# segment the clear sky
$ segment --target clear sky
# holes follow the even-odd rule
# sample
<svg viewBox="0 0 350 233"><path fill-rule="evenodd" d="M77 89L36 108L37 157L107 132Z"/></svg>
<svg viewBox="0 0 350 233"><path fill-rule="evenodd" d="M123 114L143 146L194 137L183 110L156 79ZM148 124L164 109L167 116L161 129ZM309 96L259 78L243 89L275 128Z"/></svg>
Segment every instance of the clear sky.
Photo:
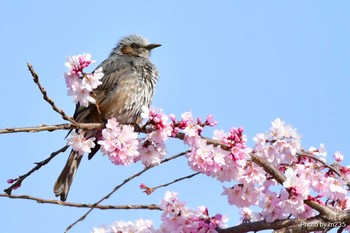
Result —
<svg viewBox="0 0 350 233"><path fill-rule="evenodd" d="M103 61L120 38L131 33L141 34L154 43L161 43L162 47L154 49L151 60L158 67L161 76L152 105L169 113L179 114L191 110L195 116L214 115L219 124L216 128L228 131L230 127L244 127L249 146L253 145L252 139L256 133L268 131L271 121L278 117L297 128L303 136L304 148L325 143L330 161L333 153L338 150L346 155L345 163L349 164L350 147L349 140L350 124L349 98L350 24L350 1L184 1L54 1L34 0L29 1L1 1L0 14L0 41L1 93L0 128L65 123L58 114L52 111L35 86L27 69L26 62L31 63L40 76L41 81L56 104L70 114L75 110L72 100L66 93L66 87L62 75L66 70L64 63L67 56L87 52L92 54L97 63ZM175 191L193 208L202 205L208 206L210 214L221 213L229 217L229 225L238 224L237 209L229 206L225 197L221 196L223 184L204 176L194 178L157 191L150 196L145 196L137 186L142 182L150 186L155 186L192 173L185 159L178 160L159 167L132 182L109 199L103 204L157 204L167 190ZM87 210L51 205L42 205L31 201L0 198L1 219L0 224L2 232L63 232L66 227L82 215ZM2 150L0 157L0 190L8 187L6 180L26 172L33 167L33 163L44 159L65 144L65 131L48 133L0 135L0 143ZM70 192L68 202L93 203L101 198L123 180L141 169L139 164L125 168L112 165L108 159L97 154L92 161L83 160ZM25 181L13 194L26 194L49 199L56 199L52 191L53 184L68 157L66 153L60 155ZM106 211L94 210L86 219L73 228L70 232L90 232L93 227L119 220L152 219L157 227L159 223L160 211ZM175 140L170 140L168 150L170 156L185 148ZM211 131L206 131L206 136L212 136Z"/></svg>

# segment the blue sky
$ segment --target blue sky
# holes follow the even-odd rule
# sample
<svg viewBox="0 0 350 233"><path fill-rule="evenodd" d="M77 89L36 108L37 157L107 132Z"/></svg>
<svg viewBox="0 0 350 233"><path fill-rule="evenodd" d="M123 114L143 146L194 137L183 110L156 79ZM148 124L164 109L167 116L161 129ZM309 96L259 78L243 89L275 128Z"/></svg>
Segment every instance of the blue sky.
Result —
<svg viewBox="0 0 350 233"><path fill-rule="evenodd" d="M2 111L0 111L0 128L63 123L62 119L42 99L26 67L26 62L32 63L50 97L69 114L74 112L74 104L68 95L62 75L65 70L64 63L67 56L89 51L98 63L103 61L120 38L131 33L142 34L154 43L161 43L162 47L154 50L151 60L158 68L161 75L152 105L169 113L179 114L191 110L195 116L214 115L219 124L216 128L228 131L231 127L244 127L250 147L255 133L268 131L271 121L278 117L297 128L303 136L303 146L306 148L324 143L327 149L329 158L337 150L345 154L345 164L349 164L349 104L350 18L349 1L217 1L102 1L2 1L0 12L0 62L2 70L1 87ZM158 203L166 190L176 191L192 207L206 204L211 214L222 213L230 217L229 226L238 223L237 210L228 204L222 194L222 184L204 176L194 178L157 191L150 196L145 196L138 187L141 182L155 186L192 173L184 158L154 169L111 197L105 204L139 204ZM61 232L83 214L86 210L50 205L44 205L24 200L13 200L0 198L0 205L3 212L0 222L2 232ZM1 154L0 159L0 190L7 187L6 180L27 172L35 162L45 159L53 151L63 147L65 131L46 133L0 135ZM125 168L112 165L106 157L96 156L92 161L83 161L70 192L69 202L94 203L123 180L141 169L140 164ZM67 153L60 155L25 181L14 194L27 194L55 200L51 187L66 161ZM92 227L110 223L115 220L132 220L140 218L148 218L159 224L159 211L103 211L95 210L84 221L73 228L70 232L90 232ZM170 155L180 152L181 144L171 139L168 149ZM211 136L211 132L206 130L207 136Z"/></svg>

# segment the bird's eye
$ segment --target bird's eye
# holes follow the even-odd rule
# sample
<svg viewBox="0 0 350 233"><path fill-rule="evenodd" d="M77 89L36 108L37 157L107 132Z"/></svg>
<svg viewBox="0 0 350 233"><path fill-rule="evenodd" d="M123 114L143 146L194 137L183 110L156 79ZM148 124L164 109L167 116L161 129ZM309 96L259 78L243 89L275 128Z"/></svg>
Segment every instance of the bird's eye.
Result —
<svg viewBox="0 0 350 233"><path fill-rule="evenodd" d="M138 48L139 46L137 44L133 43L131 45L132 48Z"/></svg>

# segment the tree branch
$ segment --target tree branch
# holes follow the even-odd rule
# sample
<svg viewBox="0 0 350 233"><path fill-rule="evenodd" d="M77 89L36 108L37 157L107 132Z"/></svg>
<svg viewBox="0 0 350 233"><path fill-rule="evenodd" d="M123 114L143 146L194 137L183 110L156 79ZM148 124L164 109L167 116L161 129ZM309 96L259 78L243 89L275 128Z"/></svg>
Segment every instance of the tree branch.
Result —
<svg viewBox="0 0 350 233"><path fill-rule="evenodd" d="M320 163L324 166L328 168L340 177L342 177L341 173L338 170L321 159L316 157L317 156L312 155L309 153L305 151L302 151L302 153L297 153L297 155L301 157L304 156L302 157L307 157L316 161Z"/></svg>
<svg viewBox="0 0 350 233"><path fill-rule="evenodd" d="M50 160L60 153L62 153L66 151L69 146L65 146L63 147L55 152L54 152L46 159L40 162L35 162L36 166L30 170L30 171L23 175L19 176L16 180L11 186L4 190L4 191L7 195L11 195L12 190L17 188L20 187L20 186L24 179L25 179L33 173L38 170L43 166L50 162Z"/></svg>
<svg viewBox="0 0 350 233"><path fill-rule="evenodd" d="M260 221L245 223L236 226L223 229L216 229L220 233L240 233L253 231L254 232L265 230L269 230L273 229L275 233L302 233L318 231L326 232L326 230L339 227L344 227L350 223L350 215L343 215L339 217L337 221L330 221L323 216L319 215L308 219L294 219L276 220L273 222Z"/></svg>
<svg viewBox="0 0 350 233"><path fill-rule="evenodd" d="M57 130L62 130L81 129L94 129L103 128L105 124L99 123L79 123L75 124L65 124L49 125L45 125L29 127L11 128L0 129L0 134L13 133L25 132L30 133L35 133L43 131L47 131L51 132Z"/></svg>
<svg viewBox="0 0 350 233"><path fill-rule="evenodd" d="M50 204L65 206L71 207L84 208L92 208L104 210L115 209L123 209L127 210L132 209L141 209L156 210L160 210L162 209L158 206L154 204L150 204L146 205L142 204L138 205L104 205L84 204L80 203L64 202L56 200L52 200L35 197L27 195L14 195L0 194L0 197L2 197L14 199L22 199L35 201L39 203Z"/></svg>
<svg viewBox="0 0 350 233"><path fill-rule="evenodd" d="M27 66L33 78L33 80L38 87L43 96L43 99L48 103L49 103L54 111L60 114L63 119L68 121L72 123L73 124L77 124L77 122L71 117L67 115L66 114L63 110L64 109L59 109L55 104L53 100L49 98L46 91L42 86L39 80L39 76L38 75L34 70L33 66L31 64L27 63Z"/></svg>
<svg viewBox="0 0 350 233"><path fill-rule="evenodd" d="M147 187L147 185L144 189L146 190L144 192L149 195L150 194L154 191L159 188L168 186L172 184L176 183L185 179L189 179L197 175L201 174L201 172L196 172L198 173L194 173L190 175L184 176L185 177L178 178L170 182L154 187Z"/></svg>

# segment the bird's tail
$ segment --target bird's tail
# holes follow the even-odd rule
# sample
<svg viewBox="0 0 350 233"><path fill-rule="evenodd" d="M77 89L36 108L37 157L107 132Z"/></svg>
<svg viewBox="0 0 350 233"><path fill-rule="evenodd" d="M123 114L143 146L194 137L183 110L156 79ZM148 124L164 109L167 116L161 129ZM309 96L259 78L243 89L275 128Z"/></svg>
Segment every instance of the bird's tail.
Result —
<svg viewBox="0 0 350 233"><path fill-rule="evenodd" d="M61 201L65 201L67 198L69 190L73 180L82 158L83 157L76 152L72 150L64 167L61 173L56 181L54 185L54 192L56 196L60 196Z"/></svg>

